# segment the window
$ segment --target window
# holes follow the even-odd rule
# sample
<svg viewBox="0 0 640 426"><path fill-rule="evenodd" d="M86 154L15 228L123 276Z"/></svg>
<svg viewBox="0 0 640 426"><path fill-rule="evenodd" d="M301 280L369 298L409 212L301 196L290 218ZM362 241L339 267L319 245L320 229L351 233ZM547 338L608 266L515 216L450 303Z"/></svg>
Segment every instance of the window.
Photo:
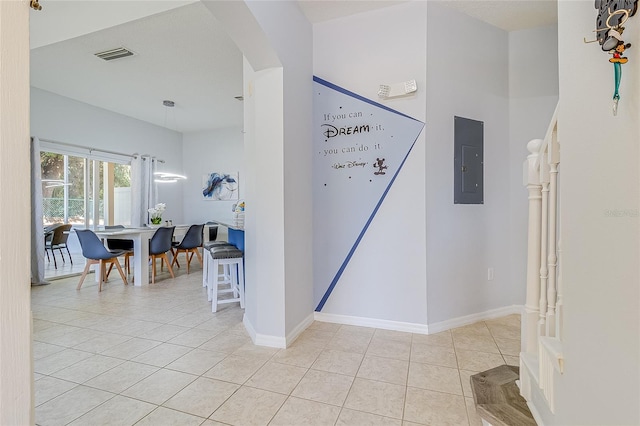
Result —
<svg viewBox="0 0 640 426"><path fill-rule="evenodd" d="M91 227L95 225L116 224L130 225L131 208L130 181L130 165L92 159L84 157L46 151L41 151L41 165L43 189L43 224L68 223L82 227Z"/></svg>
<svg viewBox="0 0 640 426"><path fill-rule="evenodd" d="M49 152L41 152L41 167L43 190L43 203L44 225L55 223L70 223L76 225L85 225L86 207L84 192L85 163L83 158L70 156Z"/></svg>

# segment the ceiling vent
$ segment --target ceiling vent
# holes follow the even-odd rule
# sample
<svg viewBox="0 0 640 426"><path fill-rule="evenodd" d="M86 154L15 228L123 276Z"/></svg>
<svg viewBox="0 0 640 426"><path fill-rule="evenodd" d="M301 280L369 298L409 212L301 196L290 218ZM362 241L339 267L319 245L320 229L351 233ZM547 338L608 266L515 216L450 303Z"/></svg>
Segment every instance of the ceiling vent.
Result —
<svg viewBox="0 0 640 426"><path fill-rule="evenodd" d="M101 52L95 53L95 56L104 60L108 61L129 56L133 56L134 54L133 52L123 47L118 48L109 50Z"/></svg>

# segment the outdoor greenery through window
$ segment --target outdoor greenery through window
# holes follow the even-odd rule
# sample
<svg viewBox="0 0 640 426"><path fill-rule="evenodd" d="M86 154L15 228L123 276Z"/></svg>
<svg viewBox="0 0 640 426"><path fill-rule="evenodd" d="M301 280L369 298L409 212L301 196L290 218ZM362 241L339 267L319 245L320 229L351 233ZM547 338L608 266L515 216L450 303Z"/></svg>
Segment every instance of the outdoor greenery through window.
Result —
<svg viewBox="0 0 640 426"><path fill-rule="evenodd" d="M41 164L43 199L43 225L49 225L55 223L69 223L80 227L118 223L126 225L130 223L130 168L128 164L111 163L77 156L67 155L50 152L41 152ZM94 202L98 204L95 210Z"/></svg>

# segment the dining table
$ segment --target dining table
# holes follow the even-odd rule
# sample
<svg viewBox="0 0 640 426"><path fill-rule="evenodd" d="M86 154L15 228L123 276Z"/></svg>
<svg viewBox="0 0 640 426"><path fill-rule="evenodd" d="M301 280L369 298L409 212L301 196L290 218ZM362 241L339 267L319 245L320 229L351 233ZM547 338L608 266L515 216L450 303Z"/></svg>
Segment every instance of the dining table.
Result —
<svg viewBox="0 0 640 426"><path fill-rule="evenodd" d="M132 258L133 274L134 276L133 285L138 286L149 284L149 242L158 227L126 227L121 229L99 230L94 231L98 237L102 239L105 244L107 239L121 239L133 241L133 254ZM181 237L185 235L191 225L175 225L174 237ZM209 242L209 227L214 225L204 225L204 242ZM99 270L96 270L96 283L101 279Z"/></svg>

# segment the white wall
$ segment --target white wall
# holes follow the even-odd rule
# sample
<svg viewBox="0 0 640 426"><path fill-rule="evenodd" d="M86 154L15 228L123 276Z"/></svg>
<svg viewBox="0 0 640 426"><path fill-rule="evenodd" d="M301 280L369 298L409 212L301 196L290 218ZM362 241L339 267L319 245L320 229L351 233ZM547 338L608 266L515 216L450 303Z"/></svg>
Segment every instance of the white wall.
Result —
<svg viewBox="0 0 640 426"><path fill-rule="evenodd" d="M204 200L202 196L202 177L212 172L239 173L239 198L245 198L245 186L244 147L242 128L238 127L225 128L205 131L184 133L182 148L183 169L187 179L182 186L183 191L184 219L185 223L204 223L208 221L217 219L222 220L230 218L232 213L232 206L238 201L218 201Z"/></svg>
<svg viewBox="0 0 640 426"><path fill-rule="evenodd" d="M284 215L282 127L283 123L282 98L282 69L276 68L255 72L245 59L244 63L245 99L245 149L248 172L246 217L245 222L245 260L246 264L245 287L245 316L257 335L254 339L258 344L266 336L275 336L281 347L285 332L285 326Z"/></svg>
<svg viewBox="0 0 640 426"><path fill-rule="evenodd" d="M429 325L522 302L522 290L510 281L509 262L510 244L509 237L509 99L508 34L504 31L444 7L436 2L428 2L427 71L427 148L426 152L427 246L427 272ZM453 205L453 131L454 115L484 121L484 205ZM495 278L491 281L486 280L488 267L495 268Z"/></svg>
<svg viewBox="0 0 640 426"><path fill-rule="evenodd" d="M33 362L31 347L32 320L30 300L30 241L29 236L31 232L30 205L29 81L29 9L24 2L0 2L0 201L0 223L5 224L0 242L0 425L29 425L34 423Z"/></svg>
<svg viewBox="0 0 640 426"><path fill-rule="evenodd" d="M256 343L275 346L284 346L296 336L312 318L311 204L311 137L312 35L311 26L295 2L222 2L206 1L205 5L227 29L244 54L244 96L246 183L246 196L247 206L245 224L246 294L245 322Z"/></svg>
<svg viewBox="0 0 640 426"><path fill-rule="evenodd" d="M166 162L159 165L159 170L177 173L182 173L182 137L180 133L64 97L35 88L31 88L31 134L40 138L128 154L150 154ZM158 190L158 201L167 203L167 209L163 217L171 220L175 223L182 223L183 217L182 182L174 184L162 184Z"/></svg>
<svg viewBox="0 0 640 426"><path fill-rule="evenodd" d="M565 371L556 390L556 417L543 419L547 425L640 425L640 316L639 241L640 175L639 171L640 111L640 61L635 47L640 46L639 16L630 18L623 39L634 46L628 52L629 62L623 66L618 117L612 116L613 66L608 62L609 56L596 44L583 44L582 37L591 35L595 24L595 11L592 1L560 1L558 6L559 22L558 32L560 105L558 136L561 147L561 203L562 283L564 290L565 311L563 347Z"/></svg>
<svg viewBox="0 0 640 426"><path fill-rule="evenodd" d="M509 173L510 221L510 249L509 259L510 275L509 282L518 292L517 304L524 304L526 284L526 264L528 205L528 193L522 182L522 164L528 154L526 146L530 140L544 137L558 100L558 68L557 25L511 32L508 36L509 48L509 159L510 169Z"/></svg>
<svg viewBox="0 0 640 426"><path fill-rule="evenodd" d="M425 212L425 137L423 131L382 205L324 307L321 313L426 325L427 321ZM421 121L425 121L427 96L426 77L426 2L415 2L325 22L314 25L314 75L360 95L381 103ZM415 95L405 98L382 101L377 96L379 85L404 81L416 78L418 91Z"/></svg>
<svg viewBox="0 0 640 426"><path fill-rule="evenodd" d="M312 224L311 166L312 78L312 28L296 2L273 2L251 1L247 5L259 23L282 64L282 142L259 150L269 149L282 150L282 207L274 206L276 210L282 209L282 223L284 234L284 256L283 260L284 274L284 333L290 339L310 317L313 312L312 281ZM275 164L263 163L263 159L257 158L257 162L250 165L255 168L257 188L266 196L272 188L280 192L276 182L265 180ZM267 99L257 101L256 117L262 125L275 126L266 122L270 107ZM255 133L256 142L261 145L262 134ZM262 241L263 249L267 249L269 241ZM274 103L279 107L279 96Z"/></svg>
<svg viewBox="0 0 640 426"><path fill-rule="evenodd" d="M324 308L325 313L429 325L432 329L448 328L457 319L523 304L526 251L525 239L527 206L526 193L521 184L521 165L526 155L526 141L544 134L557 100L557 38L554 27L509 33L432 2L412 2L314 25L314 74L366 97L377 100L377 85L416 78L419 90L416 96L385 102L391 107L426 122L425 134L421 136L386 200ZM453 205L453 119L455 115L484 121L485 160L483 205ZM494 267L495 278L487 281L488 267Z"/></svg>

